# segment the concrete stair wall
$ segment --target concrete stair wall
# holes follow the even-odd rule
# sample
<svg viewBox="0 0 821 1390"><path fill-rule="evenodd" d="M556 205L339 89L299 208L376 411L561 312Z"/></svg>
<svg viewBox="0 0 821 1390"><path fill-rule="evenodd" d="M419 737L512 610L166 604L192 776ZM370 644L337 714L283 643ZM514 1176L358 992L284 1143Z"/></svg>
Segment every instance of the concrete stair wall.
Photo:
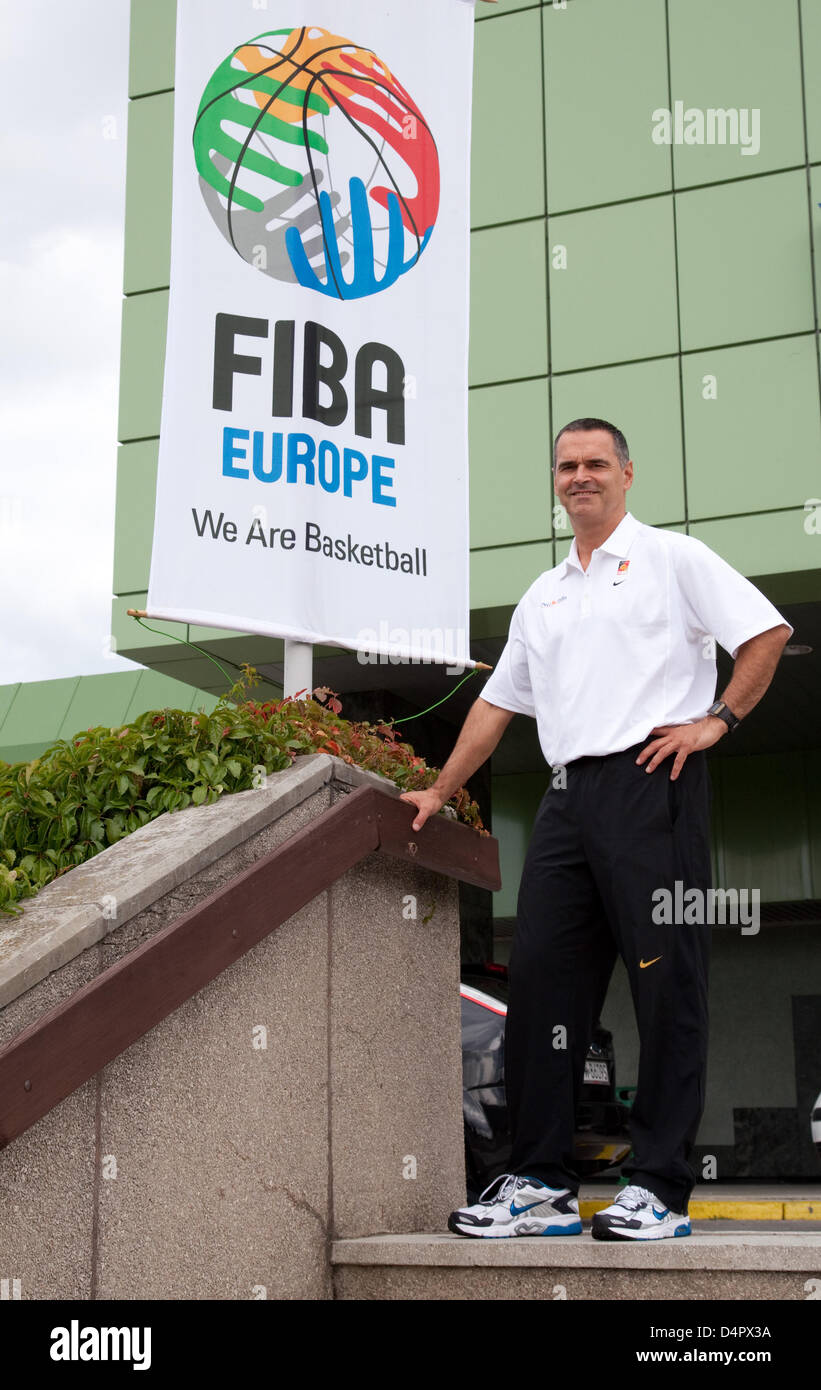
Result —
<svg viewBox="0 0 821 1390"><path fill-rule="evenodd" d="M372 1232L435 1229L446 1212L465 1200L461 1089L458 879L376 850L366 856L0 1151L0 1277L24 1299L332 1299L330 1239ZM322 754L301 758L264 787L159 818L51 884L0 927L0 1047L7 1046L108 969L369 782L391 796L399 790L384 779ZM116 901L116 919L107 919L101 905Z"/></svg>

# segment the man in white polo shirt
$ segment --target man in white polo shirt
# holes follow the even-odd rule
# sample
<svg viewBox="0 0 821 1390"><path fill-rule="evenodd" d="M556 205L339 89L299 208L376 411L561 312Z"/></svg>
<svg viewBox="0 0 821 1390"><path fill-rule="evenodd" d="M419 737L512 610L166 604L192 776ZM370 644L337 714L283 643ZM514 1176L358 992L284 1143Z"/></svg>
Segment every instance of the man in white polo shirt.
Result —
<svg viewBox="0 0 821 1390"><path fill-rule="evenodd" d="M632 1160L623 1170L631 1180L609 1208L593 1217L594 1238L643 1240L690 1234L688 1202L696 1177L689 1160L703 1110L706 1072L709 925L654 922L654 892L710 888L710 788L705 752L752 710L767 689L792 628L757 588L696 538L644 525L624 509L634 470L623 434L607 421L582 418L562 428L554 445L554 487L575 531L568 558L536 579L516 607L500 661L471 708L453 752L432 788L402 795L419 809L412 828L417 831L492 753L514 712L535 717L542 751L554 774L536 816L519 889L505 1039L505 1075L512 1141L510 1172L493 1181L476 1204L451 1213L447 1226L456 1233L486 1237L582 1233L572 1152L575 1114L592 1027L600 1012L618 953L628 972L640 1039L639 1076L631 1116ZM735 658L734 672L720 702L715 700L715 641Z"/></svg>

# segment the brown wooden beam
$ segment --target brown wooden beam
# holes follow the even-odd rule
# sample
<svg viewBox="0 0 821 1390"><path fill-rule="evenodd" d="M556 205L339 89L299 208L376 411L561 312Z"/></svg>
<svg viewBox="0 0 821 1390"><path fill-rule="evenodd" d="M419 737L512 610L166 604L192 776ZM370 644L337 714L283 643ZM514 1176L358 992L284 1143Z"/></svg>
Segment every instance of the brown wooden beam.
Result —
<svg viewBox="0 0 821 1390"><path fill-rule="evenodd" d="M501 886L498 858L498 842L490 836L484 836L464 825L439 815L430 818L418 833L412 830L413 817L416 813L413 804L382 794L375 807L379 836L379 847L390 854L481 887L497 891Z"/></svg>
<svg viewBox="0 0 821 1390"><path fill-rule="evenodd" d="M489 887L499 887L498 841L441 817L433 817L415 836L410 828L416 808L373 787L361 786L133 951L23 1031L0 1052L0 1149L10 1142L294 914L368 854L379 849L438 871Z"/></svg>

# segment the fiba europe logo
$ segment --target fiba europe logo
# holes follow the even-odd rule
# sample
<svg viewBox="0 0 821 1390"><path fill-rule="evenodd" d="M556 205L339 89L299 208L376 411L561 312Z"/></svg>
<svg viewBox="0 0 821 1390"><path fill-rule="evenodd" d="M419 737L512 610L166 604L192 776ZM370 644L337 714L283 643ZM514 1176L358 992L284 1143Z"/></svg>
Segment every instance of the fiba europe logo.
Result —
<svg viewBox="0 0 821 1390"><path fill-rule="evenodd" d="M193 131L193 145L203 199L220 232L243 259L276 280L294 283L338 299L362 298L386 289L417 263L432 234L439 206L439 165L435 140L419 108L385 63L371 51L318 27L265 32L240 46L218 66L202 95Z"/></svg>

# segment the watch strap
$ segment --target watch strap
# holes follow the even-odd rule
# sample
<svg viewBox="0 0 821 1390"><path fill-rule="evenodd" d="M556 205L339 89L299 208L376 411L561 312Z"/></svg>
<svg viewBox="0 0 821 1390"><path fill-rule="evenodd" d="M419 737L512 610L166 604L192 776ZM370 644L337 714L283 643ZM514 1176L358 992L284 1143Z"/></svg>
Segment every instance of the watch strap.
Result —
<svg viewBox="0 0 821 1390"><path fill-rule="evenodd" d="M728 730L732 732L742 722L733 713L723 701L718 700L707 710L707 715L711 715L719 718L723 720L727 726Z"/></svg>

